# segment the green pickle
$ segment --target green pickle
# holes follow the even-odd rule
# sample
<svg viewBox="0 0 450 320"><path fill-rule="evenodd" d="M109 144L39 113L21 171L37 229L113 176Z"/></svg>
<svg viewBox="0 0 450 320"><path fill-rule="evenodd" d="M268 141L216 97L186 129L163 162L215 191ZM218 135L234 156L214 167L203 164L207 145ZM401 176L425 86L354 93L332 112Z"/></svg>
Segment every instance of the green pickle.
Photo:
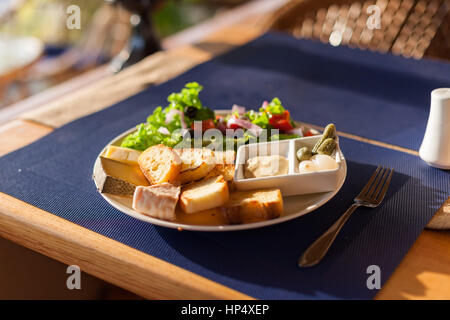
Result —
<svg viewBox="0 0 450 320"><path fill-rule="evenodd" d="M319 147L317 150L318 155L319 154L323 154L331 156L334 151L336 147L336 143L334 139L332 138L327 138Z"/></svg>
<svg viewBox="0 0 450 320"><path fill-rule="evenodd" d="M321 138L314 146L312 150L313 155L314 154L318 153L318 150L321 145L328 139L330 139L334 140L336 136L336 129L334 124L328 124L325 128L323 134ZM335 143L334 146L335 148Z"/></svg>
<svg viewBox="0 0 450 320"><path fill-rule="evenodd" d="M307 148L309 147L303 147L299 149L298 149L296 154L298 159L300 162L305 160L309 160L312 156L312 152Z"/></svg>

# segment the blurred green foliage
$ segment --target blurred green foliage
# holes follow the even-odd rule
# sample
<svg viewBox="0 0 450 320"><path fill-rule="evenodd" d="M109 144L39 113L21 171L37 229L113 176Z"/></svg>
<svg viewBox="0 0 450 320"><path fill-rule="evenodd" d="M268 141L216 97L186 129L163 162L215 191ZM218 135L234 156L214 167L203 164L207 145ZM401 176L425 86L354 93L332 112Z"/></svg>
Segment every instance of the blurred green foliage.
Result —
<svg viewBox="0 0 450 320"><path fill-rule="evenodd" d="M202 0L168 0L160 9L153 14L153 20L157 31L160 36L164 37L184 29L201 22L211 17L216 12L217 8L216 6L212 6L208 1Z"/></svg>
<svg viewBox="0 0 450 320"><path fill-rule="evenodd" d="M72 0L28 0L23 2L19 9L13 16L0 26L0 32L14 35L33 36L37 37L48 43L61 43L70 44L79 40L83 32L88 26L95 11L103 4L103 0L78 0L75 2ZM81 9L81 30L69 30L66 26L66 21L67 15L66 11L67 7L74 4L78 5Z"/></svg>
<svg viewBox="0 0 450 320"><path fill-rule="evenodd" d="M95 12L106 1L102 0L28 0L23 3L18 11L10 18L0 26L0 32L15 35L35 36L47 43L56 44L73 44L80 40L83 34L83 31L87 30ZM164 4L156 11L152 13L152 17L157 32L162 38L203 21L214 15L218 8L208 0L166 0ZM70 30L65 27L65 23L67 16L66 10L68 6L74 4L78 5L81 9L81 30Z"/></svg>

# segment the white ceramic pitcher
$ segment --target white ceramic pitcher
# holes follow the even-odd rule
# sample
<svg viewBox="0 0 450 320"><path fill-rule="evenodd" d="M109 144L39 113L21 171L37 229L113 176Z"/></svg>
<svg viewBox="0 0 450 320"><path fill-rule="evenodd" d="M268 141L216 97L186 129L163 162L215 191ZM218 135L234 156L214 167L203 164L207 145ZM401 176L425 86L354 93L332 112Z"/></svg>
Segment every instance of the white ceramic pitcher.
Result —
<svg viewBox="0 0 450 320"><path fill-rule="evenodd" d="M430 111L427 126L422 144L419 151L420 157L431 166L443 169L450 169L450 88L441 88L431 91L431 100Z"/></svg>

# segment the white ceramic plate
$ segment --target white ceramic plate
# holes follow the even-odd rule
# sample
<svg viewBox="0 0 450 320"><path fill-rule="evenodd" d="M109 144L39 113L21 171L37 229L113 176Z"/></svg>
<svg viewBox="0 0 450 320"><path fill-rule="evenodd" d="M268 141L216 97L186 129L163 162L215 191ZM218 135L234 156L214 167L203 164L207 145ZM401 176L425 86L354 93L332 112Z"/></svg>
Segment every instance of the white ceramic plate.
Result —
<svg viewBox="0 0 450 320"><path fill-rule="evenodd" d="M101 193L102 197L115 208L124 213L137 219L161 226L176 229L202 231L232 231L258 228L276 224L300 217L319 208L333 198L341 188L345 180L347 172L347 168L345 158L340 150L341 164L338 173L338 186L334 191L319 193L293 196L283 197L284 205L284 214L278 218L270 220L252 223L235 225L215 225L189 224L178 222L171 222L150 217L137 212L132 209L132 198L108 194ZM124 137L136 129L131 129L112 140L99 155L110 145L119 145ZM99 159L98 157L95 166L99 165Z"/></svg>

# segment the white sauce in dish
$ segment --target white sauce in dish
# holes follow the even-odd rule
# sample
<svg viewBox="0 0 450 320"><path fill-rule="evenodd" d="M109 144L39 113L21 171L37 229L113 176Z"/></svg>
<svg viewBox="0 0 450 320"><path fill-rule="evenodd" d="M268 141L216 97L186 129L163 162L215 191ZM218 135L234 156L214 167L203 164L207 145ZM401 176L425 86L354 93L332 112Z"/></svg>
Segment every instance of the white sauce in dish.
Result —
<svg viewBox="0 0 450 320"><path fill-rule="evenodd" d="M255 178L272 176L283 175L288 173L289 163L288 159L283 156L277 155L272 155L268 156L264 156L254 157L247 160L245 166L245 172L244 174L245 178Z"/></svg>

